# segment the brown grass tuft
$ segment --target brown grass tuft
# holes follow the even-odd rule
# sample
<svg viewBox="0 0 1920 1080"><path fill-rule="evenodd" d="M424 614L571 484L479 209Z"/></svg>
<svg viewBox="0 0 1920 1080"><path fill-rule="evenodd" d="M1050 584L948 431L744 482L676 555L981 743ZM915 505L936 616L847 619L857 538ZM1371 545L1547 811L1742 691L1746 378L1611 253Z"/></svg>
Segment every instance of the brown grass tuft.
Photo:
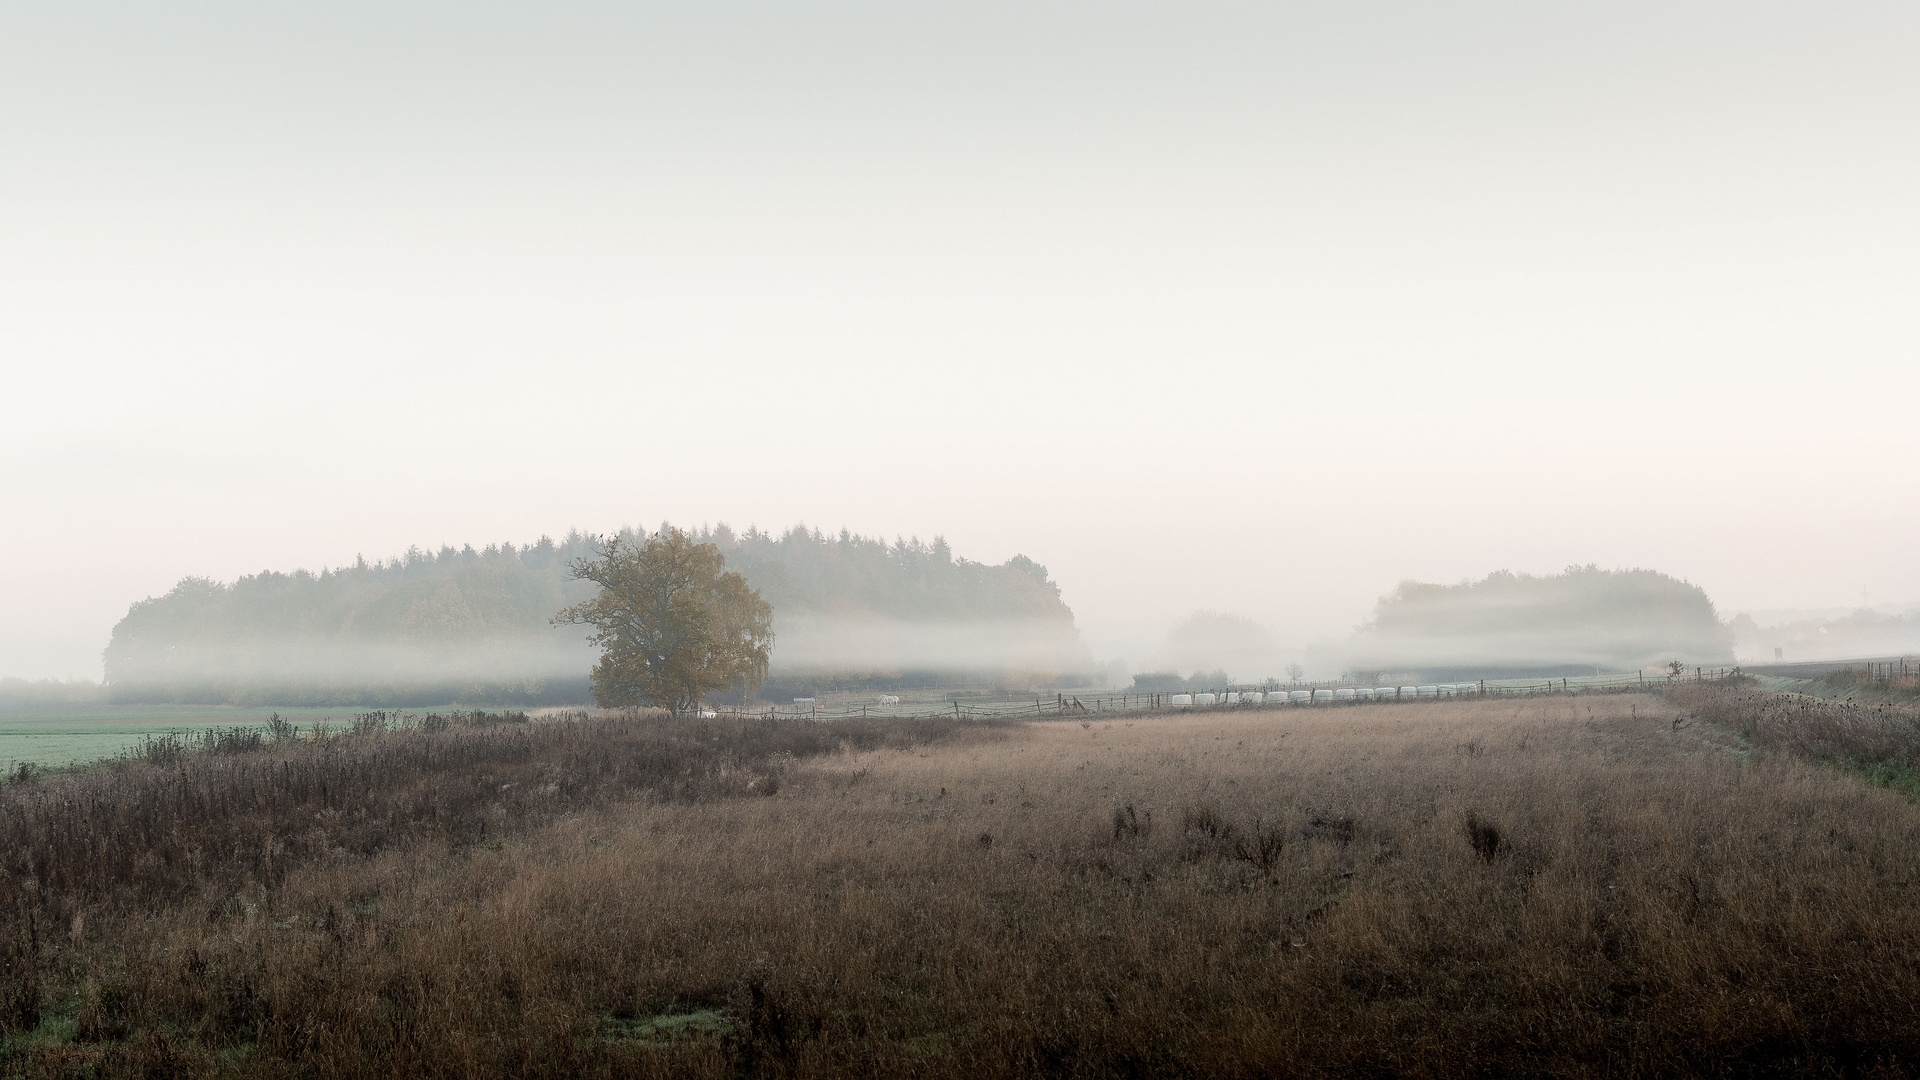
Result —
<svg viewBox="0 0 1920 1080"><path fill-rule="evenodd" d="M1498 826L1482 817L1475 811L1467 810L1463 823L1470 844L1483 862L1492 863L1503 853L1506 843Z"/></svg>

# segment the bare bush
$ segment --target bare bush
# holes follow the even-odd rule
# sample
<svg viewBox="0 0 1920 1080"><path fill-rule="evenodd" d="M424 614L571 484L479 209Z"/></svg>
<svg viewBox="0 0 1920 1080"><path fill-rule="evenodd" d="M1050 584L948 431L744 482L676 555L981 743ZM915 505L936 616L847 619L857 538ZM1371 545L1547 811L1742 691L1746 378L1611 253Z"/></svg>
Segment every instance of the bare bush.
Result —
<svg viewBox="0 0 1920 1080"><path fill-rule="evenodd" d="M1276 868L1285 849L1285 835L1282 830L1263 821L1256 816L1252 827L1235 841L1234 852L1236 858L1254 864L1265 874L1272 874Z"/></svg>

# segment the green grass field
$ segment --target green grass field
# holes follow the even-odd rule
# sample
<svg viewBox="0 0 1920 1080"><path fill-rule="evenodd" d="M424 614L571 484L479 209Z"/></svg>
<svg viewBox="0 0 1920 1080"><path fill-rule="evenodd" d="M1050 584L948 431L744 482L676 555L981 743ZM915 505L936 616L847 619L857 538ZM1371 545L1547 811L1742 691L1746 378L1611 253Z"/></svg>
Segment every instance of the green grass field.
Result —
<svg viewBox="0 0 1920 1080"><path fill-rule="evenodd" d="M16 715L0 715L0 770L11 775L22 763L44 768L61 768L111 757L139 745L146 736L233 726L261 726L275 713L303 728L327 721L343 725L364 708L348 707L312 708L261 708L212 706L94 705Z"/></svg>

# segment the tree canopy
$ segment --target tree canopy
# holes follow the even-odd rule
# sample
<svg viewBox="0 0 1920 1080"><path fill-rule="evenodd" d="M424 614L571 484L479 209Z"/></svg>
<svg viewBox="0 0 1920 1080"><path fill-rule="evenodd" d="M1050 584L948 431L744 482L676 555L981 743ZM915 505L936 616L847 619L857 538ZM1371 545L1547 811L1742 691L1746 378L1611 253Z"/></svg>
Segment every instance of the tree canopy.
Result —
<svg viewBox="0 0 1920 1080"><path fill-rule="evenodd" d="M592 625L591 639L603 652L592 673L593 697L603 706L653 704L681 711L697 708L707 694L746 682L756 684L766 676L772 643L771 608L739 573L725 570L725 560L713 543L697 543L680 529L668 528L638 544L616 536L596 558L579 560L571 568L572 577L598 584L600 593L555 615L554 622Z"/></svg>

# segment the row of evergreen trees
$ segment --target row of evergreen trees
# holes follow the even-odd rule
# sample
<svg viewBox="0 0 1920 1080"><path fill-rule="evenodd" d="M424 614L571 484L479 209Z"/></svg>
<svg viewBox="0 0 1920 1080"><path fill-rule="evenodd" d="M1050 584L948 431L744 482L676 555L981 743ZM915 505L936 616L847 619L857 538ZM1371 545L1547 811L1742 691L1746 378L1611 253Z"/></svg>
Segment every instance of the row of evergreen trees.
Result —
<svg viewBox="0 0 1920 1080"><path fill-rule="evenodd" d="M1045 567L1020 554L996 566L955 557L942 536L927 544L916 538L888 542L842 530L835 536L798 526L778 535L752 528L737 534L724 524L694 533L699 541L714 543L726 558L729 569L740 572L778 612L860 611L908 621L978 621L1036 619L1071 624L1074 618Z"/></svg>
<svg viewBox="0 0 1920 1080"><path fill-rule="evenodd" d="M592 656L578 627L550 625L553 614L592 595L593 585L572 579L570 566L597 553L603 538L575 531L556 541L408 551L395 558L318 571L265 571L228 583L189 577L164 596L136 602L115 628L104 658L107 690L113 700L254 704L426 705L459 702L518 705L585 701ZM1071 614L1044 567L1022 556L994 566L956 557L944 540L882 539L796 527L779 534L717 526L694 531L700 542L713 543L775 610L776 630L801 650L821 615L912 623L978 624L1015 621L1048 626L1061 638L1078 640ZM783 692L798 681L832 686L851 681L887 685L929 677L926 672L782 670L777 637L774 669ZM628 529L628 539L644 540L645 531Z"/></svg>

